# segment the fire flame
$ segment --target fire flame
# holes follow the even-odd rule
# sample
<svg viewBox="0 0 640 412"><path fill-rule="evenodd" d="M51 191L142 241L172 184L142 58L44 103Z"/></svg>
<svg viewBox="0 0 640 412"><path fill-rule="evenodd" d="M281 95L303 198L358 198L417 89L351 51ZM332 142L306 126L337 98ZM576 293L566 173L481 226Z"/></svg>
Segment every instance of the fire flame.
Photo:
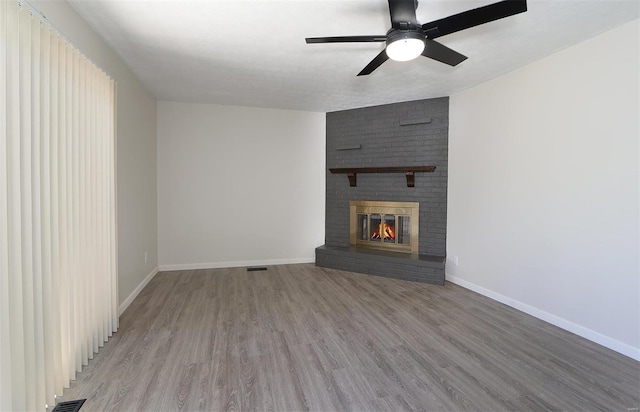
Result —
<svg viewBox="0 0 640 412"><path fill-rule="evenodd" d="M374 231L371 235L371 239L381 239L381 234L382 232L384 236L384 240L395 240L395 233L394 226L389 225L385 223L381 223L379 226L378 231Z"/></svg>

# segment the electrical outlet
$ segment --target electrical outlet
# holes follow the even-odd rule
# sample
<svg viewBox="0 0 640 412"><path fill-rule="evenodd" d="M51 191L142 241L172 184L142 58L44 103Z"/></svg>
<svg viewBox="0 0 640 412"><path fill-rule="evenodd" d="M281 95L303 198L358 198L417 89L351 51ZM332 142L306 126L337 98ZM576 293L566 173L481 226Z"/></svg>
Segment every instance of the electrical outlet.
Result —
<svg viewBox="0 0 640 412"><path fill-rule="evenodd" d="M144 254L144 263L148 263L148 251L145 251Z"/></svg>
<svg viewBox="0 0 640 412"><path fill-rule="evenodd" d="M453 262L455 266L458 266L459 262L459 259L457 255L453 257Z"/></svg>

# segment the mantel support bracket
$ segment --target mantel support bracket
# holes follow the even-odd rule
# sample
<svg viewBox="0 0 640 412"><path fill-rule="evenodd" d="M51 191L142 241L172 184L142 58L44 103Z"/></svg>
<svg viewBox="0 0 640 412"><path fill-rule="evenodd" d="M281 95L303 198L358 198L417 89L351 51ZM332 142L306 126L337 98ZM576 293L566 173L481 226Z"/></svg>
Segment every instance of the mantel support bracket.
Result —
<svg viewBox="0 0 640 412"><path fill-rule="evenodd" d="M352 187L356 187L357 185L357 173L348 173L348 177L350 186Z"/></svg>
<svg viewBox="0 0 640 412"><path fill-rule="evenodd" d="M415 183L415 179L414 172L412 171L409 171L405 172L407 187L414 187Z"/></svg>

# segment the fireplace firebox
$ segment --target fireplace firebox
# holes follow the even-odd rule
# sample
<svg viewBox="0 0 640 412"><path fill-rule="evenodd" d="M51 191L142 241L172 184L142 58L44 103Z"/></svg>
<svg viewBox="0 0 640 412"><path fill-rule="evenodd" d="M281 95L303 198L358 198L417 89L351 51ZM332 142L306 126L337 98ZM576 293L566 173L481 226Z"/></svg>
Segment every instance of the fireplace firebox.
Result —
<svg viewBox="0 0 640 412"><path fill-rule="evenodd" d="M418 254L419 224L419 202L359 201L350 201L350 243L352 247L377 249L414 254Z"/></svg>

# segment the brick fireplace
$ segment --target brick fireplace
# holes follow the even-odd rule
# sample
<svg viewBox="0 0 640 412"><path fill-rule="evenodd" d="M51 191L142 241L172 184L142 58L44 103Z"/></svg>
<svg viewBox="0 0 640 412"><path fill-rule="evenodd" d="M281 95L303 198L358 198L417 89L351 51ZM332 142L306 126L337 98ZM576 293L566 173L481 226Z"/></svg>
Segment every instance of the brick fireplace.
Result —
<svg viewBox="0 0 640 412"><path fill-rule="evenodd" d="M444 97L327 113L326 122L326 161L327 165L326 194L325 245L316 249L316 265L325 267L443 285L446 244L446 216L448 137L448 98ZM352 223L353 205L361 202L399 202L405 205L410 203L417 204L419 223L414 230L417 234L416 249L406 248L396 237L392 242L388 233L386 243L395 245L385 249L385 234L381 233L382 239L375 239L375 228L380 227L384 232L385 215L388 225L398 225L393 229L398 231L407 213L362 213L368 220ZM354 243L354 232L360 225L367 225L367 239ZM349 173L347 178L346 173L353 170L365 170L369 173ZM413 168L416 172L403 172L404 168Z"/></svg>

